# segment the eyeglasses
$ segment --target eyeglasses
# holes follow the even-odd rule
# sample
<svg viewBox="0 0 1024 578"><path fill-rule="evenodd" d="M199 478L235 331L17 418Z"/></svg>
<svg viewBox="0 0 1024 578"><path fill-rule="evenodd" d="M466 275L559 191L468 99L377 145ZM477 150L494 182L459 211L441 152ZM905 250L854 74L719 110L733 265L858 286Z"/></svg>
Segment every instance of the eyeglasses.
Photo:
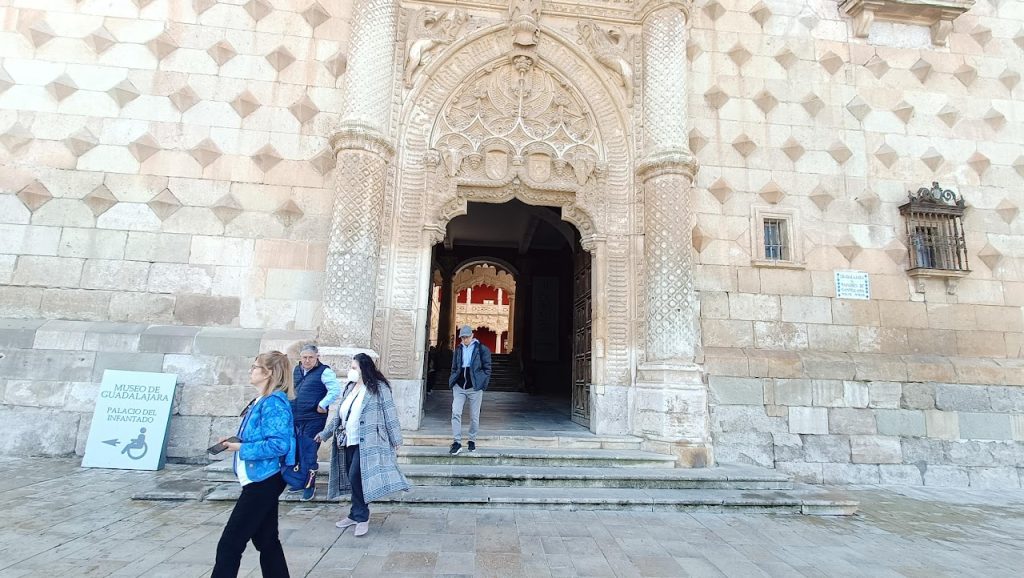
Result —
<svg viewBox="0 0 1024 578"><path fill-rule="evenodd" d="M258 369L265 371L269 371L265 367L255 364L251 366L250 371Z"/></svg>

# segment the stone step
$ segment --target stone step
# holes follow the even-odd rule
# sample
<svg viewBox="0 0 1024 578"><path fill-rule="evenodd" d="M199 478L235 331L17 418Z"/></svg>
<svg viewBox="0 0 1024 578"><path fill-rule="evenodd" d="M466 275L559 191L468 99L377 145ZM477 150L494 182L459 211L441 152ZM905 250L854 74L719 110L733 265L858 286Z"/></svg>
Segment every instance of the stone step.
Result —
<svg viewBox="0 0 1024 578"><path fill-rule="evenodd" d="M472 486L519 487L678 489L789 489L793 486L787 476L766 469L738 466L724 466L696 469L685 468L551 467L452 465L428 465L408 464L401 467L410 483L417 486Z"/></svg>
<svg viewBox="0 0 1024 578"><path fill-rule="evenodd" d="M615 450L640 450L643 442L641 438L630 436L613 436L593 435L585 432L571 431L496 430L482 430L477 437L478 447L525 448L604 449ZM451 433L432 433L419 431L403 432L404 443L408 446L422 446L449 447L452 441Z"/></svg>
<svg viewBox="0 0 1024 578"><path fill-rule="evenodd" d="M558 448L545 449L531 448L495 448L481 449L471 453L465 450L457 456L449 455L447 447L405 446L399 450L397 461L403 465L465 466L492 467L519 467L528 469L542 467L557 467L563 469L588 468L620 468L629 469L646 468L672 470L675 465L674 458L666 455L634 450L574 449ZM207 480L226 481L234 478L231 460L218 460L204 467ZM329 462L320 461L320 471L329 472Z"/></svg>
<svg viewBox="0 0 1024 578"><path fill-rule="evenodd" d="M859 503L839 493L810 486L802 486L787 490L670 489L550 488L500 487L480 487L472 488L445 486L430 487L415 487L409 492L401 492L375 501L376 505L398 505L403 507L468 508L493 508L582 510L674 511L781 513L817 515L853 515ZM240 493L240 486L236 482L223 484L205 496L207 501L234 501ZM319 490L313 502L326 502L326 492ZM299 497L284 495L282 501L297 501ZM137 499L146 499L143 493Z"/></svg>
<svg viewBox="0 0 1024 578"><path fill-rule="evenodd" d="M793 486L786 476L775 471L751 466L724 465L713 468L692 469L684 468L630 468L550 467L404 464L400 467L411 484L422 487L453 486L588 488L687 489L778 490L789 489ZM236 480L230 462L219 461L205 467L205 477L207 482L232 482ZM318 487L325 488L328 480L329 464L323 461L320 465L322 474L317 477Z"/></svg>
<svg viewBox="0 0 1024 578"><path fill-rule="evenodd" d="M539 467L546 466L569 467L632 467L675 468L675 458L671 456L637 450L550 448L497 448L483 447L471 453L464 449L459 455L451 456L446 447L417 446L404 446L398 453L398 464L420 464L449 465L464 464L498 466L522 466Z"/></svg>

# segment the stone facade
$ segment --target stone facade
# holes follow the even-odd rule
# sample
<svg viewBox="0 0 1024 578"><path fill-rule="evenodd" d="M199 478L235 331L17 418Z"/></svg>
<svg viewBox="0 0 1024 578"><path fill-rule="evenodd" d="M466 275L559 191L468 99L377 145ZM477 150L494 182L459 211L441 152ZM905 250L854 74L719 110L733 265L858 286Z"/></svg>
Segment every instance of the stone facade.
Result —
<svg viewBox="0 0 1024 578"><path fill-rule="evenodd" d="M711 0L450 2L438 4L374 0L119 0L108 3L12 0L0 11L0 283L0 386L6 423L16 424L2 452L66 454L82 447L90 394L105 367L169 370L183 375L170 455L189 458L206 445L216 420L231 421L241 397L237 363L272 342L283 348L315 336L336 355L371 349L394 380L406 427L419 426L430 299L431 249L469 202L519 201L559 208L593 261L592 429L599 433L640 435L651 449L675 454L685 466L744 461L777 468L811 481L1019 487L1024 463L1024 299L1022 197L1024 3L989 0L928 2L911 11L898 0ZM910 192L935 181L966 199L963 223L969 274L909 275L911 244L901 207ZM847 268L869 274L870 300L837 297L833 272ZM785 223L785 258L765 259L765 219ZM53 425L54 446L34 450L28 444L40 420ZM528 81L535 100L517 108L499 96ZM506 119L536 130L503 133Z"/></svg>

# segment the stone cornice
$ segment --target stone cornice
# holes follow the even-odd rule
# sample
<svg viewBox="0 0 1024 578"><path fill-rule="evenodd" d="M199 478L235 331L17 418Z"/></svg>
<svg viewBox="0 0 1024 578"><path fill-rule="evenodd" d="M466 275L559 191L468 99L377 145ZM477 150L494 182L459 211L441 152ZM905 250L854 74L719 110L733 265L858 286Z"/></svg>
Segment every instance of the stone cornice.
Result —
<svg viewBox="0 0 1024 578"><path fill-rule="evenodd" d="M580 17L629 25L639 23L641 12L637 7L641 6L652 5L656 8L666 4L673 3L685 6L684 11L689 15L689 8L692 4L692 0L648 0L644 2L636 2L632 0L600 0L583 3L570 0L544 0L542 7L542 16L559 16L573 18ZM467 10L490 12L504 17L508 10L508 0L435 0L429 3L435 6L448 6L461 8ZM413 9L417 4L403 2L403 6Z"/></svg>
<svg viewBox="0 0 1024 578"><path fill-rule="evenodd" d="M656 152L649 155L638 164L636 172L642 181L665 174L681 174L692 180L695 176L699 168L698 160L688 151L684 149L675 149Z"/></svg>
<svg viewBox="0 0 1024 578"><path fill-rule="evenodd" d="M839 0L839 9L853 19L854 36L864 38L868 36L871 25L875 19L911 24L927 25L931 27L933 45L944 45L951 30L953 20L974 6L976 0Z"/></svg>
<svg viewBox="0 0 1024 578"><path fill-rule="evenodd" d="M344 150L363 150L387 159L393 158L394 148L389 139L374 129L364 125L352 123L346 123L329 140L335 155Z"/></svg>

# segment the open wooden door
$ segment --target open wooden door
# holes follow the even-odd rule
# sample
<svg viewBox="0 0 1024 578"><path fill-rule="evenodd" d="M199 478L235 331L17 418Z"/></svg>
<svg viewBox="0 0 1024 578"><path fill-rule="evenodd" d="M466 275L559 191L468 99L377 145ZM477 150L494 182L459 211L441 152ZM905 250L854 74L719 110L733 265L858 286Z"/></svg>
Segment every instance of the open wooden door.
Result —
<svg viewBox="0 0 1024 578"><path fill-rule="evenodd" d="M575 257L573 296L574 309L573 342L573 365L572 410L571 417L572 421L589 428L590 424L590 397L592 378L591 350L592 346L592 329L591 254L579 249Z"/></svg>

